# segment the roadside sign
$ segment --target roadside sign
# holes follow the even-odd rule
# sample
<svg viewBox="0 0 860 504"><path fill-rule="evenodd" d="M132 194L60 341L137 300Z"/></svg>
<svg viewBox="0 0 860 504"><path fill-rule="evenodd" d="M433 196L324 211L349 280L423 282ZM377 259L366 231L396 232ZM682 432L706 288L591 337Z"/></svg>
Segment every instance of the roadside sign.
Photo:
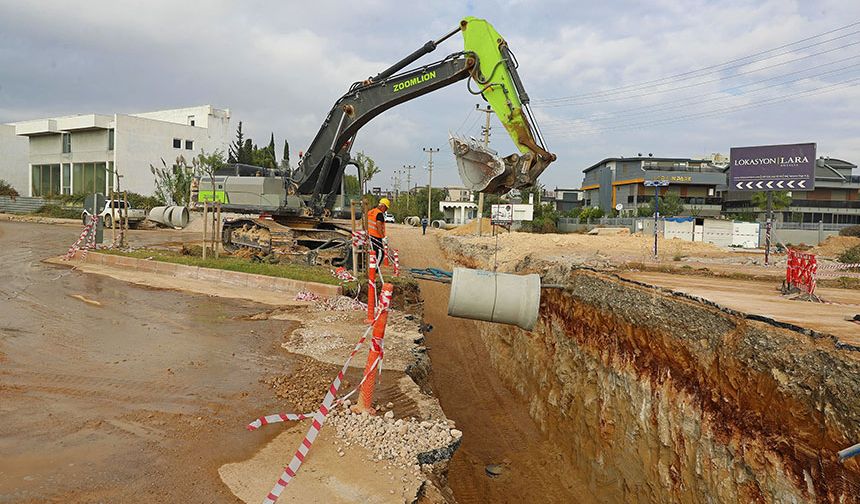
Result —
<svg viewBox="0 0 860 504"><path fill-rule="evenodd" d="M644 181L643 184L644 185L648 187L664 187L669 186L670 182L667 180L651 180L649 181Z"/></svg>
<svg viewBox="0 0 860 504"><path fill-rule="evenodd" d="M493 204L491 207L491 224L505 226L510 226L513 222L513 204Z"/></svg>
<svg viewBox="0 0 860 504"><path fill-rule="evenodd" d="M798 144L774 145L745 147L733 147L730 151L730 165L729 188L734 191L814 190L814 175L816 160L816 143L811 143Z"/></svg>

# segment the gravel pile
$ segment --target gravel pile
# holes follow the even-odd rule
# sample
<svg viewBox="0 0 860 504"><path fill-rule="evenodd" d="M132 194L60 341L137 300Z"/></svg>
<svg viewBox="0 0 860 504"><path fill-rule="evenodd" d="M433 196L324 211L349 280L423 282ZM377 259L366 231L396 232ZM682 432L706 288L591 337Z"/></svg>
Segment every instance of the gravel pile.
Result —
<svg viewBox="0 0 860 504"><path fill-rule="evenodd" d="M311 311L315 311L319 312L324 311L358 311L367 310L367 306L363 303L353 298L346 296L335 296L332 297L320 299L311 306Z"/></svg>
<svg viewBox="0 0 860 504"><path fill-rule="evenodd" d="M396 419L390 402L386 413L373 416L366 413L357 414L350 411L348 400L330 416L329 421L336 429L338 437L346 448L354 443L368 449L375 461L385 461L403 469L411 469L416 473L420 471L423 464L431 464L450 457L459 445L462 437L462 432L454 428L454 421L420 421L413 418L407 419ZM338 452L342 455L344 447L338 446Z"/></svg>

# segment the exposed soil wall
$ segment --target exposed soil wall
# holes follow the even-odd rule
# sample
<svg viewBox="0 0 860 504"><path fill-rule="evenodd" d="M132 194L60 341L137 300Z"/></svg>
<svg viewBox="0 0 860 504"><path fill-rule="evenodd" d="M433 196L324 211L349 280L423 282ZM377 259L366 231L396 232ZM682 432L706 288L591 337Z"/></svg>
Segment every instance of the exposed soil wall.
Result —
<svg viewBox="0 0 860 504"><path fill-rule="evenodd" d="M557 273L553 280L568 285L566 290L543 290L540 322L531 334L509 326L478 324L493 364L504 381L528 402L529 412L562 451L577 454L575 463L600 500L623 502L858 502L860 491L860 467L856 461L837 462L836 451L860 441L860 352L840 346L831 338L822 338L748 319L693 300L678 298L601 273L576 270Z"/></svg>

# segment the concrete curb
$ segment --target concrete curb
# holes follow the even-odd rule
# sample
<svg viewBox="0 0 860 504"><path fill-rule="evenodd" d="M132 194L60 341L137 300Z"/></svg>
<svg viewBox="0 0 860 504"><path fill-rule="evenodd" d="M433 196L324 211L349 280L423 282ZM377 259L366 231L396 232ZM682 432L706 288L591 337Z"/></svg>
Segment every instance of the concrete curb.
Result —
<svg viewBox="0 0 860 504"><path fill-rule="evenodd" d="M301 291L309 291L324 297L330 297L343 294L340 286L255 274L162 262L117 255L103 254L90 251L83 262L128 270L133 270L171 277L220 284L226 287L240 287L282 293L295 294ZM81 261L81 252L77 251L73 257L73 261Z"/></svg>

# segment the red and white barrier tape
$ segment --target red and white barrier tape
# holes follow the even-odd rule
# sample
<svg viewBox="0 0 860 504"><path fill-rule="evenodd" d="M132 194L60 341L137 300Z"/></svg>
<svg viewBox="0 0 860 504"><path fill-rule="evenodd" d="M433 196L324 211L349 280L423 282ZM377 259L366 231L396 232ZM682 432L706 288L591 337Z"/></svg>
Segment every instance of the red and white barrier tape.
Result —
<svg viewBox="0 0 860 504"><path fill-rule="evenodd" d="M358 247L362 246L367 244L367 232L362 230L352 232L352 242L353 246Z"/></svg>
<svg viewBox="0 0 860 504"><path fill-rule="evenodd" d="M286 467L272 489L263 500L264 504L274 504L291 480L295 476L317 437L328 416L336 404L341 402L354 393L374 370L377 366L381 366L381 355L366 372L358 386L344 397L336 401L335 397L342 382L351 360L360 349L373 327L372 323L365 331L330 386L319 409L312 414L294 414L286 413L264 416L250 423L246 428L250 430L255 430L263 425L291 420L297 420L313 418L313 422L290 462ZM388 309L390 302L390 295L381 295L378 304L384 309L380 313Z"/></svg>
<svg viewBox="0 0 860 504"><path fill-rule="evenodd" d="M837 263L832 264L818 264L818 271L825 270L838 270L849 269L860 268L860 263L849 264Z"/></svg>
<svg viewBox="0 0 860 504"><path fill-rule="evenodd" d="M400 273L399 254L397 249L393 249L392 256L393 265L394 271L394 275L395 277L399 277Z"/></svg>
<svg viewBox="0 0 860 504"><path fill-rule="evenodd" d="M345 267L341 266L335 270L331 270L332 275L343 283L355 281L356 279Z"/></svg>
<svg viewBox="0 0 860 504"><path fill-rule="evenodd" d="M79 237L73 245L69 249L65 256L61 259L68 260L72 259L78 250L82 250L81 259L82 260L86 259L89 248L95 248L95 240L96 228L99 218L98 214L90 217L90 222L85 225Z"/></svg>

